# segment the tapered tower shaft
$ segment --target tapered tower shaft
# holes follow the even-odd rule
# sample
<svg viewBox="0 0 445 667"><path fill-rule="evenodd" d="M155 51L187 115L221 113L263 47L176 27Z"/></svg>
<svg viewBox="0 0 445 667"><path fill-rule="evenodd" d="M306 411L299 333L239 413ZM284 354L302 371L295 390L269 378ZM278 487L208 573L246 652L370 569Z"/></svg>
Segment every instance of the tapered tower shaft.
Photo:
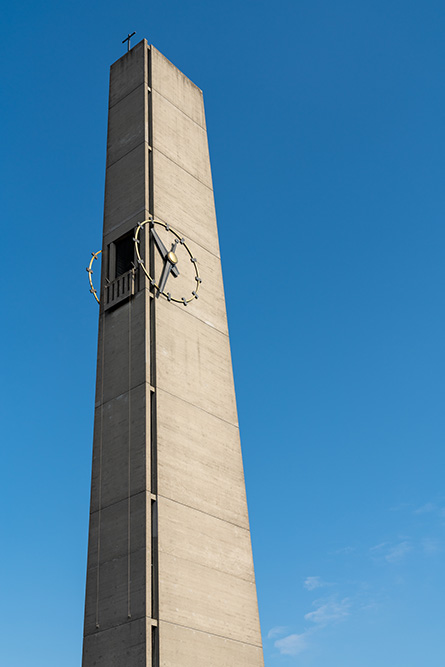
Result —
<svg viewBox="0 0 445 667"><path fill-rule="evenodd" d="M202 92L144 39L111 67L95 418L83 662L83 667L183 667L262 667L263 660L233 380ZM167 276L162 295L159 289L164 271ZM161 247L174 254L167 258Z"/></svg>

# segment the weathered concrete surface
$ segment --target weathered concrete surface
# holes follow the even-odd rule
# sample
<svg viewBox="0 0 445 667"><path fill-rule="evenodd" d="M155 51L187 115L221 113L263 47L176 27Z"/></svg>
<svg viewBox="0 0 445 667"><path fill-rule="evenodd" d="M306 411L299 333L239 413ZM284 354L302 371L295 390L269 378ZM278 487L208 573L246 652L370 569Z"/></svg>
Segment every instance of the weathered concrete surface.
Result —
<svg viewBox="0 0 445 667"><path fill-rule="evenodd" d="M176 651L183 650L178 664L241 664L262 665L261 641L239 439L235 397L214 211L211 175L201 91L191 84L158 52L153 51L153 136L155 215L182 232L198 260L202 282L198 300L185 307L158 300L156 311L156 338L159 499L159 567L161 664L174 664Z"/></svg>
<svg viewBox="0 0 445 667"><path fill-rule="evenodd" d="M154 146L153 155L156 178L154 184L154 194L156 205L156 217L164 221L169 221L172 226L186 234L190 241L199 245L219 257L219 246L213 197L213 190L165 156ZM200 221L204 220L208 221L204 227Z"/></svg>
<svg viewBox="0 0 445 667"><path fill-rule="evenodd" d="M151 625L147 626L147 616L151 608L151 539L149 482L150 476L150 458L147 446L150 436L150 422L148 417L150 364L147 356L148 292L144 288L129 301L123 302L116 308L105 312L102 303L100 309L89 543L85 614L83 667L147 667L150 663ZM104 234L101 297L106 279L114 279L107 273L111 243L134 228L138 221L146 217L149 197L148 185L147 46L143 41L127 57L115 63L111 70L107 161L104 214Z"/></svg>
<svg viewBox="0 0 445 667"><path fill-rule="evenodd" d="M146 40L142 40L127 53L113 64L110 69L109 109L143 83L148 84L148 62L147 44Z"/></svg>
<svg viewBox="0 0 445 667"><path fill-rule="evenodd" d="M153 143L156 149L207 187L211 188L212 184L206 131L192 120L172 103L153 90L153 127L154 139Z"/></svg>
<svg viewBox="0 0 445 667"><path fill-rule="evenodd" d="M180 625L254 645L261 646L261 640L257 615L255 584L232 576L215 569L205 567L195 562L168 555L160 551L160 619Z"/></svg>
<svg viewBox="0 0 445 667"><path fill-rule="evenodd" d="M84 631L86 635L92 633L117 627L131 619L143 618L147 615L147 601L148 595L146 590L147 582L147 554L145 550L138 550L119 558L107 560L100 563L99 579L97 575L97 565L87 569L87 588L93 601L86 606ZM96 606L95 601L99 585L98 601L99 611L99 628L96 628ZM130 577L127 576L130 562Z"/></svg>
<svg viewBox="0 0 445 667"><path fill-rule="evenodd" d="M151 46L152 58L152 88L170 102L178 108L204 129L206 128L205 121L203 98L201 90L164 56L158 51L155 47Z"/></svg>
<svg viewBox="0 0 445 667"><path fill-rule="evenodd" d="M248 529L242 528L224 520L166 498L160 497L159 504L159 523L162 528L159 537L159 550L168 555L228 574L234 577L253 583L254 579L253 565L250 547L250 538Z"/></svg>
<svg viewBox="0 0 445 667"><path fill-rule="evenodd" d="M234 524L243 528L248 528L248 521L241 453L237 427L158 388L158 464L159 486L163 495L168 498L174 498L178 502Z"/></svg>
<svg viewBox="0 0 445 667"><path fill-rule="evenodd" d="M136 148L142 143L148 141L148 118L145 114L148 93L146 85L141 84L113 107L109 120L108 138L107 147L107 158L109 167ZM145 117L145 123L140 122L141 117Z"/></svg>
<svg viewBox="0 0 445 667"><path fill-rule="evenodd" d="M148 201L141 193L145 194L146 174L146 166L148 158L148 146L143 142L108 167L106 175L105 198L105 217L107 221L107 233L119 227L122 222L136 213L148 208Z"/></svg>
<svg viewBox="0 0 445 667"><path fill-rule="evenodd" d="M262 667L263 660L240 444L202 92L162 55L143 41L111 67L104 221L103 286L113 261L114 242L148 217L152 199L154 216L182 234L197 260L202 281L198 299L186 306L151 297L148 282L143 276L137 295L100 315L83 667L152 667L152 627L159 627L160 667ZM178 249L179 278L169 278L168 289L181 295L195 287L193 266L183 247ZM154 278L159 279L163 261L155 248ZM141 254L148 259L148 234L141 233ZM153 542L152 507L157 507L157 537ZM152 592L159 583L159 612L152 604ZM152 471L158 487L151 488ZM153 452L157 462L151 471Z"/></svg>
<svg viewBox="0 0 445 667"><path fill-rule="evenodd" d="M208 633L167 623L161 621L160 625L161 641L161 667L176 667L183 665L197 667L257 667L263 664L261 647L235 641Z"/></svg>
<svg viewBox="0 0 445 667"><path fill-rule="evenodd" d="M93 457L91 508L91 514L127 498L130 489L131 495L141 493L147 489L147 477L149 473L150 460L147 454L147 436L148 430L147 403L148 385L142 384L130 391L124 392L96 408L96 412ZM129 432L129 413L131 417L131 432Z"/></svg>
<svg viewBox="0 0 445 667"><path fill-rule="evenodd" d="M147 639L150 629L147 619L143 618L138 620L128 622L110 630L106 630L84 637L83 665L114 667L149 667L151 663L151 647Z"/></svg>
<svg viewBox="0 0 445 667"><path fill-rule="evenodd" d="M174 308L164 299L157 307L157 380L158 387L232 424L237 425L237 415L234 389L231 370L231 362L229 338L183 309ZM192 310L194 303L187 307Z"/></svg>

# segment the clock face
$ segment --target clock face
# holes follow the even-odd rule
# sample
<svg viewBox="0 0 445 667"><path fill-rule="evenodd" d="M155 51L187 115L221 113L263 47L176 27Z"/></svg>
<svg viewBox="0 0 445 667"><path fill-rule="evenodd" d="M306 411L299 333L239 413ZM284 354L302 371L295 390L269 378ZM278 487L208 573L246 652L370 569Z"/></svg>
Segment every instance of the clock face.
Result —
<svg viewBox="0 0 445 667"><path fill-rule="evenodd" d="M140 265L156 291L157 298L161 295L168 300L185 305L198 298L198 292L201 282L197 260L184 237L167 224L157 220L148 219L137 225L134 239L137 258ZM155 246L155 256L154 268L150 267L154 275L150 275L147 263L140 255L140 234L144 228L150 235L150 240Z"/></svg>

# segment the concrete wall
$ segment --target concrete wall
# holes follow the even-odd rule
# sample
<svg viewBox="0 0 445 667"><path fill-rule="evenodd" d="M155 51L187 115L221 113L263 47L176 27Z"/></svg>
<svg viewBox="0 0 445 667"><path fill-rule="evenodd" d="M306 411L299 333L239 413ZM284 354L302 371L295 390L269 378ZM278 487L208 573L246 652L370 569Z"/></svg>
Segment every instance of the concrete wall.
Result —
<svg viewBox="0 0 445 667"><path fill-rule="evenodd" d="M183 234L198 260L202 282L198 299L186 306L171 303L161 298L157 301L156 314L159 504L160 650L162 667L182 665L262 665L261 642L231 361L202 92L152 46L154 215Z"/></svg>
<svg viewBox="0 0 445 667"><path fill-rule="evenodd" d="M103 306L110 244L148 216L149 189L148 170L148 57L146 44L142 42L111 67L110 82L102 271L92 475L91 505L84 634L83 667L144 667L151 665L149 636L151 625L149 618L151 592L150 559L150 458L148 450L150 423L147 406L150 393L146 330L149 326L148 295L145 283L133 298L106 312Z"/></svg>
<svg viewBox="0 0 445 667"><path fill-rule="evenodd" d="M186 306L152 296L145 278L134 298L100 314L95 425L83 667L157 667L193 666L198 667L262 667L263 661L243 472L202 92L161 54L143 41L111 67L104 229L103 291L109 244L153 213L156 220L166 223L184 237L198 263L202 282L198 298ZM194 288L194 268L183 248L178 247L179 278L169 277L168 290L182 295ZM163 268L159 251L151 249L150 273L158 278ZM156 505L158 542L152 546L151 507ZM159 658L151 655L152 627L158 628ZM141 233L141 252L149 264L149 234ZM151 605L151 584L159 590L159 607ZM159 227L166 246L174 238ZM151 472L150 460L157 461Z"/></svg>

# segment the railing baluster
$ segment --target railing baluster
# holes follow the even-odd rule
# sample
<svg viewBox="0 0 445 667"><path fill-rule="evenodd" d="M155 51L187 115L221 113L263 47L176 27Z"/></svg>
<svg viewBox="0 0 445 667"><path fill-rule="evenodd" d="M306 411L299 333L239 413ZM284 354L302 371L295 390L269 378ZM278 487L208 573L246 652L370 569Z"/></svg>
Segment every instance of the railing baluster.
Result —
<svg viewBox="0 0 445 667"><path fill-rule="evenodd" d="M136 281L137 281L137 270L131 268L131 270L120 276L106 286L105 293L106 294L105 301L105 307L106 309L131 297L138 289Z"/></svg>

